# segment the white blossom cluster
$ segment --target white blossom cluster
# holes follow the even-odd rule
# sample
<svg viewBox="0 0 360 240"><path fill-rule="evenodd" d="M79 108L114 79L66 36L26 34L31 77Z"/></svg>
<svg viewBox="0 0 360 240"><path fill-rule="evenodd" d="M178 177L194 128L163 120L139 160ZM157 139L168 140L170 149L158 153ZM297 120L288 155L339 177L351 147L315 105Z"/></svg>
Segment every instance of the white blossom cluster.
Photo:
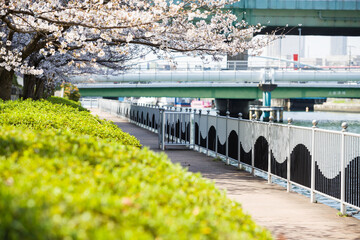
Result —
<svg viewBox="0 0 360 240"><path fill-rule="evenodd" d="M238 19L225 7L233 2L229 0L90 0L9 0L0 2L0 67L29 74L41 74L41 70L36 70L26 65L25 60L35 51L46 57L53 56L57 54L64 55L70 51L76 59L90 53L96 55L94 62L106 56L105 49L111 45L120 54L129 54L129 46L134 44L147 46L166 52L176 51L181 52L191 52L195 54L226 54L235 55L249 49L258 50L273 40L274 35L261 40L252 38L254 34L262 30L261 26L250 26L245 22ZM33 37L19 46L13 46L11 39L15 32L19 38L25 35Z"/></svg>
<svg viewBox="0 0 360 240"><path fill-rule="evenodd" d="M21 57L22 53L15 50L13 51L8 50L0 45L0 59L1 59L0 63L0 67L4 68L8 71L12 71L18 72L22 74L37 75L39 75L43 73L43 69L37 69L36 70L34 66L29 66L25 63L22 63L22 59ZM6 46L11 46L11 42L7 40Z"/></svg>

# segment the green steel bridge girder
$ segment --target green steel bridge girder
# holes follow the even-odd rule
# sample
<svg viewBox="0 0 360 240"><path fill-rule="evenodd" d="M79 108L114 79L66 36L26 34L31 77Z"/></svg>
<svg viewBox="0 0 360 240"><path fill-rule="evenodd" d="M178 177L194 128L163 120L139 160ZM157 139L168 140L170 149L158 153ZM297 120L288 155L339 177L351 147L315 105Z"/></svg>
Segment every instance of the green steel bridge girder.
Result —
<svg viewBox="0 0 360 240"><path fill-rule="evenodd" d="M243 9L233 8L232 11L235 15L242 19L246 21L251 25L256 25L258 22L265 26L271 26L284 27L288 24L290 26L298 26L300 23L302 27L329 28L359 28L360 20L360 10L354 10L353 11L347 10L324 10L306 10L296 9L292 10L286 9L283 10L279 9L245 9L246 14L242 13L245 11Z"/></svg>
<svg viewBox="0 0 360 240"><path fill-rule="evenodd" d="M201 87L145 87L123 88L118 87L112 88L79 88L82 97L176 97L199 98L218 98L241 99L261 99L263 93L257 86L247 87L242 86L240 87L209 87L203 86ZM272 93L272 98L315 98L320 97L343 98L360 98L360 88L344 87L277 87Z"/></svg>

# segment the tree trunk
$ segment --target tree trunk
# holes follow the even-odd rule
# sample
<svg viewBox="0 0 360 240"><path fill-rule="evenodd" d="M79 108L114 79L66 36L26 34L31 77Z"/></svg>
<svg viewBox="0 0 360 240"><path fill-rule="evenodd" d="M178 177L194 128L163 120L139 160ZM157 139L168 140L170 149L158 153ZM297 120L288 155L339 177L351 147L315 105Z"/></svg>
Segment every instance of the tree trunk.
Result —
<svg viewBox="0 0 360 240"><path fill-rule="evenodd" d="M45 78L43 77L39 78L36 78L36 88L34 96L34 99L37 100L42 99L44 94L45 80Z"/></svg>
<svg viewBox="0 0 360 240"><path fill-rule="evenodd" d="M11 100L11 95L12 81L14 73L13 71L8 71L3 68L0 68L0 99L5 100Z"/></svg>
<svg viewBox="0 0 360 240"><path fill-rule="evenodd" d="M36 76L32 75L24 75L24 81L23 94L23 98L24 100L28 98L30 98L34 99L35 86L36 82Z"/></svg>

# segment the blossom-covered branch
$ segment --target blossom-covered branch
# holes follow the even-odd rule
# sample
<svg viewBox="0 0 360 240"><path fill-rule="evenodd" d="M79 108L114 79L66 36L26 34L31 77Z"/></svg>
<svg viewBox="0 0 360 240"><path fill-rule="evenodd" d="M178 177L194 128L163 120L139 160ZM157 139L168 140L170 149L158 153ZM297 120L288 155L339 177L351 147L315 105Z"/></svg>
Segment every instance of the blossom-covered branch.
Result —
<svg viewBox="0 0 360 240"><path fill-rule="evenodd" d="M88 54L97 56L95 62L105 57L109 48L121 55L129 55L131 45L141 45L150 47L161 52L192 52L197 55L209 54L213 55L222 54L236 55L249 49L257 50L268 44L274 36L261 39L255 39L251 37L262 29L261 25L249 26L246 22L239 20L225 6L234 2L230 0L151 0L147 1L139 0L8 0L0 2L0 78L3 71L13 71L25 74L42 74L44 69L39 66L37 69L29 65L28 61L31 54L41 54L45 56L45 61L51 56L61 57L70 51L75 58L83 59ZM11 31L14 38L9 38Z"/></svg>

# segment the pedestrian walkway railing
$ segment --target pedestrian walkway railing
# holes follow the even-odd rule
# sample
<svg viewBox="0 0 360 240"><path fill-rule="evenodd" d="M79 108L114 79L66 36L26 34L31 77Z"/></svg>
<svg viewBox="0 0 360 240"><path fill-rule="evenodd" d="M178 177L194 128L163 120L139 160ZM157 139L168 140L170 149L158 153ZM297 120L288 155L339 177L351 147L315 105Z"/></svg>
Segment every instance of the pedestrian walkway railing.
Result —
<svg viewBox="0 0 360 240"><path fill-rule="evenodd" d="M166 146L171 146L182 145L189 146L191 145L190 141L191 129L191 119L192 113L187 111L183 112L173 111L167 111L164 109L160 109L160 127L158 131L159 135L159 146L164 151Z"/></svg>
<svg viewBox="0 0 360 240"><path fill-rule="evenodd" d="M98 102L99 98L85 97L87 98L80 98L81 107L82 106L86 108L97 108L98 106Z"/></svg>
<svg viewBox="0 0 360 240"><path fill-rule="evenodd" d="M108 100L99 100L99 109L129 118L130 121L159 134L159 147L163 149L168 145L186 145L196 150L224 158L227 164L234 163L241 168L248 168L254 175L256 170L266 174L269 183L273 182L272 178L277 178L286 181L287 191L291 191L293 185L309 190L311 202L316 202L316 193L339 202L341 213L345 214L348 206L360 211L360 134L346 132L347 126L344 122L342 131L332 131L317 128L317 122L313 121L313 128L294 126L289 119L288 124L281 124L242 119L240 114L239 119L228 116L211 115L209 110L206 114L198 110L193 111L173 108L167 110L147 105L140 106Z"/></svg>

